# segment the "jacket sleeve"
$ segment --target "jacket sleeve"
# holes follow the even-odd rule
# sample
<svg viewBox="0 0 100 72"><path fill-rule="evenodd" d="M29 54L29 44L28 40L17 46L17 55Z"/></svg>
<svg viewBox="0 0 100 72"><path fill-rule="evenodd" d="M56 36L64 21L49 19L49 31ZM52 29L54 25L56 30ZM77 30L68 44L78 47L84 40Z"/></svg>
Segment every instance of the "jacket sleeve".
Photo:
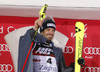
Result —
<svg viewBox="0 0 100 72"><path fill-rule="evenodd" d="M24 35L20 37L19 41L19 45L18 58L18 72L21 72L22 69L25 61L26 59L26 57L30 48L31 43L30 30L27 30L27 31ZM27 72L28 67L31 56L31 53L29 56L26 64L23 72Z"/></svg>
<svg viewBox="0 0 100 72"><path fill-rule="evenodd" d="M60 58L60 72L74 72L73 68L71 67L66 66L65 61L62 50L61 49Z"/></svg>

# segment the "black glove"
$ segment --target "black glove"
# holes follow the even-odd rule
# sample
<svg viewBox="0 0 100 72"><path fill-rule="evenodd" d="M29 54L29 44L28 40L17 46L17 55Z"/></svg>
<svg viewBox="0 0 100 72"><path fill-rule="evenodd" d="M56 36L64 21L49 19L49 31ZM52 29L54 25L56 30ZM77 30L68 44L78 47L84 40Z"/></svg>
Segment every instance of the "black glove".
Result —
<svg viewBox="0 0 100 72"><path fill-rule="evenodd" d="M85 66L85 62L84 58L79 58L78 60L78 64L82 66L80 67L84 67ZM74 69L74 67L75 63L72 63L68 66L71 67Z"/></svg>
<svg viewBox="0 0 100 72"><path fill-rule="evenodd" d="M74 69L72 70L74 70L75 63L72 63L68 66Z"/></svg>
<svg viewBox="0 0 100 72"><path fill-rule="evenodd" d="M79 58L78 60L79 66L80 64L82 68L83 67L85 66L85 62L84 58Z"/></svg>

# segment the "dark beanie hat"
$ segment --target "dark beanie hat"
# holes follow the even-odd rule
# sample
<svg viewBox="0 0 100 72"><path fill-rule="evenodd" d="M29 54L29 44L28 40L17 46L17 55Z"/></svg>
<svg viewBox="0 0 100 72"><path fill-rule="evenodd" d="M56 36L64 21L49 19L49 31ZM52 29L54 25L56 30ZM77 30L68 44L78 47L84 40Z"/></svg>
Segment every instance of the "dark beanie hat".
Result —
<svg viewBox="0 0 100 72"><path fill-rule="evenodd" d="M40 28L40 33L46 29L47 28L52 28L56 29L56 26L54 20L50 18L46 18L48 19L45 19L41 27Z"/></svg>

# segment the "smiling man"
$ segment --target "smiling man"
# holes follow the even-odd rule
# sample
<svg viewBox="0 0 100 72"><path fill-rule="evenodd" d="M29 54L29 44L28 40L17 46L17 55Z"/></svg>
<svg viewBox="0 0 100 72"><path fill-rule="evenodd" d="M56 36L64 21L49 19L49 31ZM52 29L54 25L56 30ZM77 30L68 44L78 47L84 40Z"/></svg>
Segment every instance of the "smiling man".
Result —
<svg viewBox="0 0 100 72"><path fill-rule="evenodd" d="M70 72L74 71L72 70L74 69L70 67L66 67L62 51L61 50L61 49L55 47L53 44L52 40L54 36L56 28L56 25L53 19L54 18L47 17L49 18L44 19L43 22L39 19L38 18L35 22L34 28L32 29L36 30L39 25L40 27L40 31L41 35L45 37L47 40L43 42L41 42L35 43L35 44L32 50L33 50L33 70L36 72L67 72L65 71Z"/></svg>
<svg viewBox="0 0 100 72"><path fill-rule="evenodd" d="M47 17L49 18L46 18L43 20L42 21L39 19L36 20L33 28L29 29L25 34L25 35L20 37L19 46L18 62L18 72L21 72L22 69L27 55L31 45L32 41L34 42L33 47L32 45L32 50L29 56L25 67L23 72L74 72L74 64L71 64L69 67L65 65L65 62L62 50L59 48L54 46L54 43L52 41L53 38L55 33L56 27L56 25L53 19L54 18ZM35 40L33 40L35 33L39 25L40 29L40 33L37 33L36 38L35 36ZM83 61L81 64L82 66Z"/></svg>
<svg viewBox="0 0 100 72"><path fill-rule="evenodd" d="M55 21L54 23L53 20L49 18L48 18L45 20L44 21L41 27L40 28L40 33L50 41L53 39L56 27L55 25Z"/></svg>

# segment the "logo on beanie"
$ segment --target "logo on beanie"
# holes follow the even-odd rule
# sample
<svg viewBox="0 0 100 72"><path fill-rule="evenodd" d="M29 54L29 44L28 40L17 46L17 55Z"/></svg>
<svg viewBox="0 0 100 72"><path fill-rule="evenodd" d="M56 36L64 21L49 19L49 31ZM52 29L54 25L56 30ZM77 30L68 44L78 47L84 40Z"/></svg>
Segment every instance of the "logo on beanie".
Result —
<svg viewBox="0 0 100 72"><path fill-rule="evenodd" d="M40 32L44 31L46 28L52 28L56 29L55 23L46 23L48 24L43 24L40 28Z"/></svg>
<svg viewBox="0 0 100 72"><path fill-rule="evenodd" d="M57 28L54 26L56 25L52 23L48 23L47 26L48 27L52 27Z"/></svg>

